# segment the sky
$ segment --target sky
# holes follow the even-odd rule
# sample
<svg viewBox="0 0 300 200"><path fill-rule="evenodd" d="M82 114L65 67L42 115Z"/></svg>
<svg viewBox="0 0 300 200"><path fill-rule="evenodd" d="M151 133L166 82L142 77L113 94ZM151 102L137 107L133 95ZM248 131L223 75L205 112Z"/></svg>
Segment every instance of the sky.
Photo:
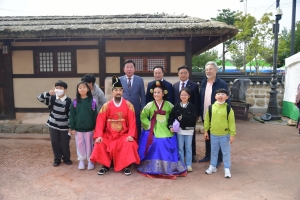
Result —
<svg viewBox="0 0 300 200"><path fill-rule="evenodd" d="M144 14L163 13L179 15L182 14L205 19L209 19L217 16L219 10L228 8L232 11L239 11L246 12L259 19L266 12L271 12L275 13L276 7L276 0L244 0L244 2L239 2L242 0L158 0L107 0L51 0L47 1L43 0L0 0L0 16L32 16L71 15L102 15L125 14L134 14L139 13ZM280 21L280 31L285 27L289 30L291 29L292 11L292 0L280 0L280 6L283 12L282 18ZM300 0L296 0L296 21L300 21Z"/></svg>

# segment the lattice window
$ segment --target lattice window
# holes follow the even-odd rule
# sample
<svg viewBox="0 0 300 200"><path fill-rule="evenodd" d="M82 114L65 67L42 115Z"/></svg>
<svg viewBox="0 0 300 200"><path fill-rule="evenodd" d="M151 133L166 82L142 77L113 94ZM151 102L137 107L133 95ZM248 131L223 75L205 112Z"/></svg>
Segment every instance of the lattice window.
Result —
<svg viewBox="0 0 300 200"><path fill-rule="evenodd" d="M58 70L59 71L71 71L71 52L58 52L57 54Z"/></svg>
<svg viewBox="0 0 300 200"><path fill-rule="evenodd" d="M39 55L39 61L40 71L43 72L53 72L53 56L52 52L40 52Z"/></svg>
<svg viewBox="0 0 300 200"><path fill-rule="evenodd" d="M75 51L73 50L65 50L60 51L36 51L35 54L35 69L37 73L47 73L51 72L56 73L75 73L76 69L75 65L76 61Z"/></svg>
<svg viewBox="0 0 300 200"><path fill-rule="evenodd" d="M155 66L160 66L164 67L164 71L166 72L167 63L166 61L166 57L126 57L125 56L124 61L131 60L135 62L136 66L135 65L135 70L136 72L145 73L152 73Z"/></svg>
<svg viewBox="0 0 300 200"><path fill-rule="evenodd" d="M161 66L165 68L166 67L165 64L165 59L163 58L148 58L147 61L147 69L149 72L154 70L152 69L156 66Z"/></svg>

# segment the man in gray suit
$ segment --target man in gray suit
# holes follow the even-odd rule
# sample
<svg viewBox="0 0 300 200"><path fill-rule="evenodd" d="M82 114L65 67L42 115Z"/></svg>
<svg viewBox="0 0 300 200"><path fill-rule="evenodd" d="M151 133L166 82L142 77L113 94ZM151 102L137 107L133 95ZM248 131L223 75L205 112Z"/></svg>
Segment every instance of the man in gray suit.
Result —
<svg viewBox="0 0 300 200"><path fill-rule="evenodd" d="M128 60L123 64L123 68L125 75L120 77L120 80L123 87L123 97L131 103L133 104L135 110L136 120L137 129L139 138L141 131L141 127L140 114L146 103L145 92L144 86L144 82L142 78L136 75L134 75L135 69L135 64L132 60Z"/></svg>

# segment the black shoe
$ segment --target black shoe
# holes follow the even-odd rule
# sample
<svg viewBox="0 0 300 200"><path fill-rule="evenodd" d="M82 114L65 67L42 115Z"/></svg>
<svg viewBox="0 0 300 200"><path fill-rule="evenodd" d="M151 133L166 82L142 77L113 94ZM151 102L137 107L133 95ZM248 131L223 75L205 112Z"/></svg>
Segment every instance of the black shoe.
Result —
<svg viewBox="0 0 300 200"><path fill-rule="evenodd" d="M66 160L68 161L62 161L67 165L71 165L73 162L70 160Z"/></svg>
<svg viewBox="0 0 300 200"><path fill-rule="evenodd" d="M124 174L127 176L131 175L131 172L128 168L124 168Z"/></svg>
<svg viewBox="0 0 300 200"><path fill-rule="evenodd" d="M197 159L196 155L193 155L192 158L192 163L197 163Z"/></svg>
<svg viewBox="0 0 300 200"><path fill-rule="evenodd" d="M59 166L61 162L54 162L53 165L54 167L58 167Z"/></svg>
<svg viewBox="0 0 300 200"><path fill-rule="evenodd" d="M198 161L199 162L209 162L210 161L210 157L206 156L204 158Z"/></svg>
<svg viewBox="0 0 300 200"><path fill-rule="evenodd" d="M217 162L216 168L220 167L222 163L223 162Z"/></svg>
<svg viewBox="0 0 300 200"><path fill-rule="evenodd" d="M104 175L108 170L109 172L109 168L108 168L104 166L99 170L98 175Z"/></svg>

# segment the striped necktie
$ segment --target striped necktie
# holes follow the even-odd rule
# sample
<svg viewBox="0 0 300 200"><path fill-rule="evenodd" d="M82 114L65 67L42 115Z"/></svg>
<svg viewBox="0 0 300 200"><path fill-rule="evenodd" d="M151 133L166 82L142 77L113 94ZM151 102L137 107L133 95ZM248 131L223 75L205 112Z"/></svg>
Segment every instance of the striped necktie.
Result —
<svg viewBox="0 0 300 200"><path fill-rule="evenodd" d="M131 89L131 78L128 78L128 89Z"/></svg>

